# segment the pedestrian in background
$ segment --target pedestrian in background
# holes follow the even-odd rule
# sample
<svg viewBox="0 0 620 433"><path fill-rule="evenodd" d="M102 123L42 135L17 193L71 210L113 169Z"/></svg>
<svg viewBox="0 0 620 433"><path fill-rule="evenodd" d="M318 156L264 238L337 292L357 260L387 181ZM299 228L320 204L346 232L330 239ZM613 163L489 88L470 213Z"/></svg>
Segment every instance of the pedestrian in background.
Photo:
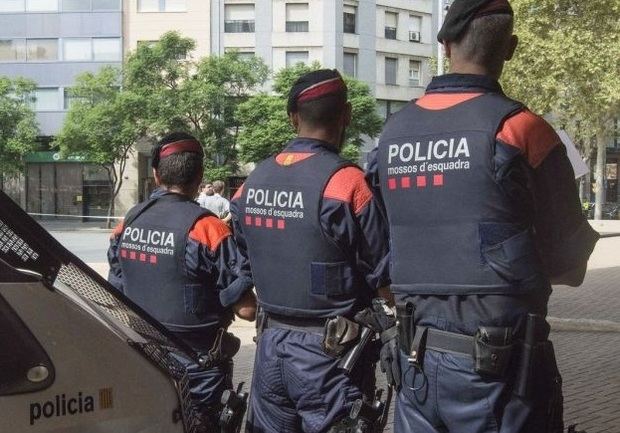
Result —
<svg viewBox="0 0 620 433"><path fill-rule="evenodd" d="M230 209L230 202L222 196L225 188L225 183L220 180L215 180L212 185L212 194L207 194L200 203L202 207L206 208L212 212L225 222L227 223L231 220Z"/></svg>
<svg viewBox="0 0 620 433"><path fill-rule="evenodd" d="M200 206L204 208L204 202L208 196L212 196L214 193L212 184L209 182L202 182L199 189L199 194L196 200Z"/></svg>
<svg viewBox="0 0 620 433"><path fill-rule="evenodd" d="M550 125L523 105L505 96L498 82L505 62L510 60L517 46L517 37L513 35L513 11L507 0L454 0L438 37L450 61L450 74L433 78L424 95L391 116L386 124L367 174L385 203L390 226L392 291L395 295L400 326L402 385L395 409L395 432L446 433L559 433L563 431L561 382L545 318L552 284L581 285L588 260L598 236L581 213L574 174L562 142Z"/></svg>

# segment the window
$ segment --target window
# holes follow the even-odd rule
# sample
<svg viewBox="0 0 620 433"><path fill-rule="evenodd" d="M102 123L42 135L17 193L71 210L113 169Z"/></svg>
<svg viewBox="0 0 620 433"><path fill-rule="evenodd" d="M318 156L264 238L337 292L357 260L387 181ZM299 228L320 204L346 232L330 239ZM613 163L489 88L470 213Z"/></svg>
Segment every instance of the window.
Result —
<svg viewBox="0 0 620 433"><path fill-rule="evenodd" d="M356 34L356 18L357 8L354 6L344 5L343 22L343 29L344 33L349 33Z"/></svg>
<svg viewBox="0 0 620 433"><path fill-rule="evenodd" d="M27 0L26 6L26 10L30 12L41 12L54 11L58 11L58 0Z"/></svg>
<svg viewBox="0 0 620 433"><path fill-rule="evenodd" d="M382 100L377 100L377 111L380 116L384 119L386 119L395 113L403 108L407 103L402 101Z"/></svg>
<svg viewBox="0 0 620 433"><path fill-rule="evenodd" d="M8 40L0 40L0 61L4 62L13 61L26 61L26 39L18 39L12 40Z"/></svg>
<svg viewBox="0 0 620 433"><path fill-rule="evenodd" d="M25 9L25 0L2 0L0 3L0 12L23 12Z"/></svg>
<svg viewBox="0 0 620 433"><path fill-rule="evenodd" d="M397 58L393 58L385 57L385 84L390 85L397 85L397 78L398 60Z"/></svg>
<svg viewBox="0 0 620 433"><path fill-rule="evenodd" d="M286 32L308 32L309 30L308 13L309 15L308 3L286 3Z"/></svg>
<svg viewBox="0 0 620 433"><path fill-rule="evenodd" d="M421 62L417 60L409 60L409 86L419 86L421 79Z"/></svg>
<svg viewBox="0 0 620 433"><path fill-rule="evenodd" d="M347 53L345 52L343 56L343 73L352 77L357 77L357 54L353 53Z"/></svg>
<svg viewBox="0 0 620 433"><path fill-rule="evenodd" d="M397 30L398 14L391 12L385 12L385 39L396 39L397 35Z"/></svg>
<svg viewBox="0 0 620 433"><path fill-rule="evenodd" d="M120 10L120 0L62 0L62 10L71 12L72 11L115 11Z"/></svg>
<svg viewBox="0 0 620 433"><path fill-rule="evenodd" d="M59 95L58 88L39 88L35 90L34 99L35 97L33 109L36 111L52 111L59 110Z"/></svg>
<svg viewBox="0 0 620 433"><path fill-rule="evenodd" d="M28 39L26 43L27 61L53 61L58 60L58 39Z"/></svg>
<svg viewBox="0 0 620 433"><path fill-rule="evenodd" d="M243 61L247 61L251 60L255 57L255 53L251 51L247 51L249 52L239 52L238 55L239 59Z"/></svg>
<svg viewBox="0 0 620 433"><path fill-rule="evenodd" d="M309 55L308 51L286 51L286 67L290 67L300 63L308 64L308 55Z"/></svg>
<svg viewBox="0 0 620 433"><path fill-rule="evenodd" d="M422 17L414 15L410 15L409 20L409 41L414 42L421 42Z"/></svg>
<svg viewBox="0 0 620 433"><path fill-rule="evenodd" d="M255 30L255 8L254 4L227 4L225 7L225 33L253 33Z"/></svg>
<svg viewBox="0 0 620 433"><path fill-rule="evenodd" d="M70 94L71 89L67 88L66 87L63 91L63 106L64 110L69 110L74 102L80 98L75 97Z"/></svg>
<svg viewBox="0 0 620 433"><path fill-rule="evenodd" d="M63 56L65 61L90 61L92 56L92 46L90 38L77 38L73 39L63 39Z"/></svg>
<svg viewBox="0 0 620 433"><path fill-rule="evenodd" d="M160 1L158 0L138 0L138 12L160 12Z"/></svg>
<svg viewBox="0 0 620 433"><path fill-rule="evenodd" d="M94 38L92 42L93 42L93 59L96 61L121 61L121 47L120 38Z"/></svg>
<svg viewBox="0 0 620 433"><path fill-rule="evenodd" d="M92 0L92 11L117 11L121 9L120 0Z"/></svg>
<svg viewBox="0 0 620 433"><path fill-rule="evenodd" d="M91 5L91 0L62 0L62 11L90 11Z"/></svg>
<svg viewBox="0 0 620 433"><path fill-rule="evenodd" d="M138 0L138 12L183 12L187 11L186 0Z"/></svg>

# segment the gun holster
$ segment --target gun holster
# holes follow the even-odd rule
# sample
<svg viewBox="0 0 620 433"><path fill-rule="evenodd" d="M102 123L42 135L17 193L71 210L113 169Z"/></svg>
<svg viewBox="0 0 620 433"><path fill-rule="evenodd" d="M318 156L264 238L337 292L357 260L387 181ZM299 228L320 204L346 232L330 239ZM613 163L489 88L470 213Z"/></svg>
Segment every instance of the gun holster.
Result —
<svg viewBox="0 0 620 433"><path fill-rule="evenodd" d="M497 378L505 377L506 372L512 360L513 349L512 338L512 328L508 327L480 327L474 336L474 343L473 354L475 371L482 376Z"/></svg>
<svg viewBox="0 0 620 433"><path fill-rule="evenodd" d="M237 433L240 431L241 425L247 406L248 393L242 391L244 383L242 381L238 386L236 391L232 389L225 390L221 398L221 402L223 406L219 420L219 424L221 433Z"/></svg>
<svg viewBox="0 0 620 433"><path fill-rule="evenodd" d="M351 348L358 339L361 331L359 324L341 316L338 316L334 318L327 320L325 324L324 337L322 344L323 349L326 354L333 357L341 357L347 350Z"/></svg>
<svg viewBox="0 0 620 433"><path fill-rule="evenodd" d="M217 332L212 347L207 353L200 356L200 365L204 368L210 368L217 365L226 363L233 359L234 355L238 353L241 343L239 338L228 332L224 328L220 328Z"/></svg>
<svg viewBox="0 0 620 433"><path fill-rule="evenodd" d="M398 303L396 306L398 331L399 337L399 344L402 351L409 355L414 336L415 330L414 316L415 308L414 304L408 302L406 303Z"/></svg>

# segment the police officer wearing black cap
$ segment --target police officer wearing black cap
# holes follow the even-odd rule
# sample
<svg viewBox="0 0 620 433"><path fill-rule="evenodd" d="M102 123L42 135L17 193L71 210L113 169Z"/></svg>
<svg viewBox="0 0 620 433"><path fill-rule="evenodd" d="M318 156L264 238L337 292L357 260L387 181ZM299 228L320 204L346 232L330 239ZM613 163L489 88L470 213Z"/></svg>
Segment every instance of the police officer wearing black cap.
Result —
<svg viewBox="0 0 620 433"><path fill-rule="evenodd" d="M113 232L108 256L110 264L110 282L199 353L212 355L211 366L205 369L180 356L178 360L186 366L189 376L190 392L205 417L200 431L210 432L219 431L218 423L221 394L232 387L232 357L240 347L238 339L225 331L233 319L233 313L246 320L254 320L256 308L251 279L243 275L239 267L238 252L229 228L216 216L193 201L203 176L203 152L201 144L192 136L184 133L173 133L163 137L153 150L152 163L154 177L158 187L148 200L133 207Z"/></svg>
<svg viewBox="0 0 620 433"><path fill-rule="evenodd" d="M259 303L266 316L260 325L247 428L247 432L294 432L323 433L344 423L355 400L372 393L374 386L373 360L363 357L348 371L338 365L357 343L359 330L353 320L356 313L368 306L387 283L387 225L360 168L339 156L351 117L351 106L347 99L346 84L336 70L319 70L303 75L290 90L288 109L289 117L298 135L278 154L260 163L231 201L235 235L241 252L249 261Z"/></svg>
<svg viewBox="0 0 620 433"><path fill-rule="evenodd" d="M552 284L580 285L597 236L582 216L572 170L564 146L549 124L503 93L498 81L505 61L510 60L518 43L513 31L513 12L507 0L454 0L438 37L450 61L450 74L433 78L424 95L390 117L383 131L376 154L369 166L369 177L381 195L387 211L391 238L391 279L399 316L402 382L395 413L396 432L538 433L549 432L560 433L563 429L561 383L545 317Z"/></svg>

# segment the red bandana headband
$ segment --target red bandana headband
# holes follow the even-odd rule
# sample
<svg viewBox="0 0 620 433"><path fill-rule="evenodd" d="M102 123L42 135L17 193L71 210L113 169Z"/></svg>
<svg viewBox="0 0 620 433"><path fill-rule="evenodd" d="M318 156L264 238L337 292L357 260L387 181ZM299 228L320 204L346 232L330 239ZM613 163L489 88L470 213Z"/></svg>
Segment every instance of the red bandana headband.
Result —
<svg viewBox="0 0 620 433"><path fill-rule="evenodd" d="M320 82L309 87L300 92L297 98L297 102L300 103L309 101L323 97L330 94L343 92L346 91L346 85L340 77L330 79Z"/></svg>
<svg viewBox="0 0 620 433"><path fill-rule="evenodd" d="M187 139L177 141L164 145L161 149L159 155L160 159L177 153L186 152L190 152L202 154L203 152L202 147L197 140Z"/></svg>

